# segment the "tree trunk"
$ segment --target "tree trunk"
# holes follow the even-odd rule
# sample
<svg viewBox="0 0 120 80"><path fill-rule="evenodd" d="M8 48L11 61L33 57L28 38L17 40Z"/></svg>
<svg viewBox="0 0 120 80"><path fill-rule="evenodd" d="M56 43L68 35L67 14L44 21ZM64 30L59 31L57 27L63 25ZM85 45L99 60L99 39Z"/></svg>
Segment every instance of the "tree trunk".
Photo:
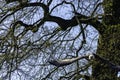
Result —
<svg viewBox="0 0 120 80"><path fill-rule="evenodd" d="M120 0L104 0L103 6L104 8L104 13L105 17L104 17L103 21L106 26L104 29L104 32L100 35L99 39L98 44L97 54L103 57L116 64L116 65L120 65ZM93 79L91 80L118 80L117 77L117 75L118 71L114 70L108 66L108 65L103 62L97 61L95 61L93 65L92 74Z"/></svg>

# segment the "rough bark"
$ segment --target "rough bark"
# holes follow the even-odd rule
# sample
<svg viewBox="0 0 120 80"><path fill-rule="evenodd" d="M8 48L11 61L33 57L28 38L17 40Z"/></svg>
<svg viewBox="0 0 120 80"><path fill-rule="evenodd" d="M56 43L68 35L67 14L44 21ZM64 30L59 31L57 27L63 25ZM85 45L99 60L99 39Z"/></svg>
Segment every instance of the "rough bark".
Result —
<svg viewBox="0 0 120 80"><path fill-rule="evenodd" d="M120 9L120 4L119 5L120 1L118 0L104 0L104 6L103 4L104 10L104 12L105 16L103 20L103 21L106 25L106 28L104 28L104 32L100 35L98 45L97 54L98 54L107 59L113 63L119 65L120 65L120 58L119 60L120 54L120 35L119 37L120 33L120 16L118 15L120 11L120 10L118 12L117 8ZM96 60L94 66L93 64L93 69L92 73L93 79L91 80L118 80L117 75L118 71L115 70L110 68L110 67L102 62L100 62Z"/></svg>

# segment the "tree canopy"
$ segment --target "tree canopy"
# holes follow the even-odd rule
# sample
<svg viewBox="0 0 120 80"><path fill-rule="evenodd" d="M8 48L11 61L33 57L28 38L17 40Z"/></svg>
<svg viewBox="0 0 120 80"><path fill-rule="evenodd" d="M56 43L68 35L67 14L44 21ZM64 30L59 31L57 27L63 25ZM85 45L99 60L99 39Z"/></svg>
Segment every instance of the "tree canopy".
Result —
<svg viewBox="0 0 120 80"><path fill-rule="evenodd" d="M110 61L114 58L109 59L109 58L105 59L105 54L101 55L94 54L95 59L89 59L88 56L99 51L97 51L97 46L100 42L97 43L98 37L102 37L102 43L104 42L104 35L102 34L107 34L107 30L110 31L111 27L108 30L108 26L115 25L119 26L119 20L110 22L115 19L119 17L118 12L115 7L113 9L113 5L117 5L119 10L119 6L115 3L108 4L106 0L102 1L102 0L50 0L2 0L0 3L0 75L1 79L6 80L6 79L13 80L49 80L81 80L79 79L92 80L92 65L97 62L93 60L97 60L99 63L103 61L104 64L109 66L112 69L119 71L120 69L119 64L114 62L119 60ZM111 8L113 13L108 14L109 10L111 13ZM120 29L116 28L114 29L119 29L115 32L119 32ZM110 9L107 11L108 7ZM98 47L99 50L102 49ZM112 14L112 19L111 17Z"/></svg>

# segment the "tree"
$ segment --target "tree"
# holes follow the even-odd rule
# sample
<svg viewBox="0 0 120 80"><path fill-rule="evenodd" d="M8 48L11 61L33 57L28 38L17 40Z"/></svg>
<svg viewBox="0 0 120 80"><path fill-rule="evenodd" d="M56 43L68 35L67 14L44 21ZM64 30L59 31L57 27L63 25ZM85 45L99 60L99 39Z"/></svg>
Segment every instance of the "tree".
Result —
<svg viewBox="0 0 120 80"><path fill-rule="evenodd" d="M118 37L120 29L119 25L120 21L119 23L119 18L120 16L118 15L120 12L120 11L118 11L120 8L119 1L117 0L108 0L110 1L104 0L103 5L104 3L103 8L104 6L104 12L105 18L104 16L103 21L106 26L104 26L103 31L102 35L101 33L100 42L98 46L97 53L98 54L99 54L103 56L108 59L114 63L118 65L120 65L120 59L118 58L119 54L119 37ZM113 70L108 68L108 66L98 63L100 62L95 62L97 63L92 67L94 67L93 70L93 76L96 80L96 78L100 80L118 80L117 76L118 72L119 71ZM97 72L96 70L97 68Z"/></svg>
<svg viewBox="0 0 120 80"><path fill-rule="evenodd" d="M89 1L91 0L69 0L71 1L63 0L29 0L24 3L21 3L20 0L6 0L0 2L0 18L1 16L0 23L1 27L0 28L0 68L0 73L1 73L0 77L3 79L13 79L18 78L22 80L24 79L29 80L33 79L38 80L44 80L48 79L61 80L65 79L68 80L77 80L81 79L90 80L118 80L117 74L120 69L119 67L120 63L119 54L120 42L119 38L120 30L120 15L119 17L120 9L119 0L103 0L103 2L99 0ZM88 53L86 52L97 53L92 55L94 55L96 59L90 60L88 59L88 55L82 56L82 55ZM75 60L68 63L64 63L62 68L60 67L62 62L68 60ZM97 49L96 48L95 42L97 42L97 38L98 40ZM58 67L53 66L50 64L58 65ZM56 60L61 58L66 60ZM100 38L98 39L98 33ZM71 59L65 59L69 57Z"/></svg>

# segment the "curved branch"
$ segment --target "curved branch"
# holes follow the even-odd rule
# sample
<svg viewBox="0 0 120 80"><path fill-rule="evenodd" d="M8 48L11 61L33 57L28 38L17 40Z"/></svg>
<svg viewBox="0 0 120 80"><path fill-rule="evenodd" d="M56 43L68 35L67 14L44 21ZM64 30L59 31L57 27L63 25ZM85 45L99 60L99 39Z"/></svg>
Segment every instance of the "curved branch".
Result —
<svg viewBox="0 0 120 80"><path fill-rule="evenodd" d="M106 64L112 69L118 71L120 71L120 66L118 65L116 65L108 60L103 58L98 55L93 53L93 55L86 56L82 56L81 58L81 56L74 58L61 60L54 60L48 61L49 63L58 67L65 66L71 64L76 61L80 60L81 59L87 59L89 56L89 59L92 59L93 56L96 60L103 62L102 63Z"/></svg>
<svg viewBox="0 0 120 80"><path fill-rule="evenodd" d="M70 64L81 59L87 58L87 56L81 56L83 57L80 56L78 57L69 59L59 60L54 60L48 61L49 63L58 67L65 66Z"/></svg>
<svg viewBox="0 0 120 80"><path fill-rule="evenodd" d="M33 32L37 32L39 28L43 23L44 25L44 20L41 20L38 24L34 24L30 25L26 24L21 21L18 21L13 24L13 30L15 30L16 25L24 26L26 30L26 31L31 30Z"/></svg>
<svg viewBox="0 0 120 80"><path fill-rule="evenodd" d="M20 5L16 6L13 7L6 10L7 11L12 11L12 12L4 16L0 19L0 23L4 21L2 20L4 20L9 16L10 16L16 12L26 7L29 7L38 6L42 7L44 11L44 15L46 16L49 12L49 6L45 5L46 4L35 2L37 3L24 3Z"/></svg>
<svg viewBox="0 0 120 80"><path fill-rule="evenodd" d="M104 27L104 25L99 21L95 18L92 18L88 16L83 15L79 13L75 13L75 16L71 19L67 20L60 17L50 15L49 12L49 6L46 5L42 3L26 3L24 4L20 5L22 6L17 6L15 9L15 11L19 11L17 10L21 9L25 7L38 6L42 7L44 11L44 15L42 23L41 22L37 24L40 24L36 26L38 27L37 28L41 26L44 22L49 21L55 22L60 26L62 30L66 30L67 28L77 26L79 24L76 19L76 14L78 19L81 25L82 24L86 24L91 25L96 28L99 32L100 33L102 34L102 30Z"/></svg>
<svg viewBox="0 0 120 80"><path fill-rule="evenodd" d="M63 29L61 30L66 30L67 28L77 26L79 24L76 19L76 17L75 15L72 19L66 20L60 17L52 16L50 15L46 18L45 19L46 21L50 21L55 22ZM80 23L82 24L86 24L91 25L96 28L99 32L101 34L102 34L102 30L100 29L104 28L104 25L99 21L95 18L93 18L83 15L79 13L76 13L79 15L77 17Z"/></svg>

